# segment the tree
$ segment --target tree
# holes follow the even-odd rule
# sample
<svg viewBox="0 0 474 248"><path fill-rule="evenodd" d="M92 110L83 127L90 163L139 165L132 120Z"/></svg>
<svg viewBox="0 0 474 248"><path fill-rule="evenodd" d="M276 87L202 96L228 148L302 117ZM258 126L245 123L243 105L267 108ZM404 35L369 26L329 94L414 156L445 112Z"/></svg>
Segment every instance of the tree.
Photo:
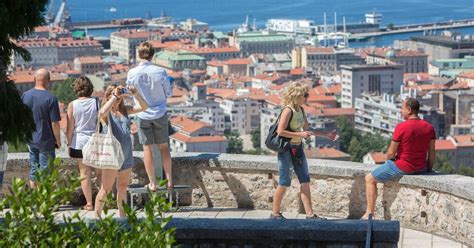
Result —
<svg viewBox="0 0 474 248"><path fill-rule="evenodd" d="M228 143L227 153L242 154L243 152L243 141L238 132L234 131L231 132L226 134L225 135L229 142Z"/></svg>
<svg viewBox="0 0 474 248"><path fill-rule="evenodd" d="M261 147L261 135L260 124L256 129L251 132L252 138L251 137L252 143L253 148L257 149Z"/></svg>
<svg viewBox="0 0 474 248"><path fill-rule="evenodd" d="M25 142L31 139L31 135L35 128L31 112L27 106L22 103L20 96L14 85L13 81L9 80L6 74L7 67L10 63L11 57L14 52L20 55L26 60L30 60L31 57L27 50L17 46L13 41L22 37L30 33L37 26L44 24L44 18L43 13L49 0L16 0L14 1L0 1L0 100L0 142L6 141L15 145L19 142Z"/></svg>
<svg viewBox="0 0 474 248"><path fill-rule="evenodd" d="M338 117L336 120L337 126L339 130L339 138L341 146L340 147L341 151L346 152L348 152L349 148L349 145L353 137L360 138L360 135L357 130L354 129L353 125L349 120L348 118L344 117Z"/></svg>
<svg viewBox="0 0 474 248"><path fill-rule="evenodd" d="M64 103L66 106L72 101L77 98L76 94L74 93L73 86L74 78L67 78L64 82L55 84L52 89L52 93L57 97L59 101Z"/></svg>
<svg viewBox="0 0 474 248"><path fill-rule="evenodd" d="M351 141L349 142L349 146L348 151L350 155L351 153L351 160L357 162L365 155L363 150L361 146L361 144L357 138L358 137L352 137Z"/></svg>
<svg viewBox="0 0 474 248"><path fill-rule="evenodd" d="M434 170L446 173L453 173L454 171L454 169L449 160L446 156L437 154L436 157L433 167Z"/></svg>

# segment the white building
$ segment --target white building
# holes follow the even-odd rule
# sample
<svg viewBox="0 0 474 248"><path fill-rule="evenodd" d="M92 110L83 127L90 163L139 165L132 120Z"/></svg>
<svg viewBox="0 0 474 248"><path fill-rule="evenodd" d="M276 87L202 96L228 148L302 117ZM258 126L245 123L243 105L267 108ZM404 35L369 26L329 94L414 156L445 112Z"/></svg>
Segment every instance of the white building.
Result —
<svg viewBox="0 0 474 248"><path fill-rule="evenodd" d="M259 126L260 122L260 106L257 101L243 95L239 95L237 92L237 96L226 97L215 101L220 101L220 108L223 109L225 116L225 130L236 131L241 134L249 134Z"/></svg>
<svg viewBox="0 0 474 248"><path fill-rule="evenodd" d="M25 61L22 57L17 54L13 55L13 58L11 64L14 67L20 65L28 67L48 67L63 63L72 63L76 57L87 56L101 56L103 49L102 45L98 41L89 39L78 40L71 38L60 38L56 39L40 38L29 38L27 39L15 41L15 44L27 50L31 55L31 61Z"/></svg>
<svg viewBox="0 0 474 248"><path fill-rule="evenodd" d="M181 26L182 26L184 30L189 31L199 32L210 29L207 23L196 20L191 18L192 19L188 19L184 22L181 22Z"/></svg>
<svg viewBox="0 0 474 248"><path fill-rule="evenodd" d="M365 16L365 22L371 24L380 24L382 22L382 18L383 18L382 14L378 13L376 13L375 11L371 13L366 13Z"/></svg>
<svg viewBox="0 0 474 248"><path fill-rule="evenodd" d="M368 133L378 133L386 137L392 137L396 125L404 121L400 111L401 107L401 100L394 95L384 94L381 96L371 96L367 94L363 94L355 100L355 128ZM432 107L421 105L420 110L419 117L432 125L436 132L437 137L444 136L445 130L444 112L442 112Z"/></svg>
<svg viewBox="0 0 474 248"><path fill-rule="evenodd" d="M124 30L115 32L110 35L110 39L111 51L117 52L119 57L126 60L128 63L132 63L136 62L136 49L139 45L139 44L148 40L151 34L150 32L141 30Z"/></svg>
<svg viewBox="0 0 474 248"><path fill-rule="evenodd" d="M287 19L269 19L266 24L267 29L271 31L279 32L284 33L294 33L309 34L313 34L317 31L317 26L315 26L314 21L307 20L301 19L303 20Z"/></svg>
<svg viewBox="0 0 474 248"><path fill-rule="evenodd" d="M448 159L448 160L455 169L462 165L474 168L474 134L466 135L449 136L444 140L436 140L435 147L436 153Z"/></svg>
<svg viewBox="0 0 474 248"><path fill-rule="evenodd" d="M170 119L171 124L177 131L176 133L170 136L170 147L172 151L181 152L201 152L224 153L227 151L228 144L228 140L211 127L213 126L204 122L191 120L183 116L178 116Z"/></svg>
<svg viewBox="0 0 474 248"><path fill-rule="evenodd" d="M364 93L379 95L386 93L392 94L399 90L401 85L403 84L403 65L394 64L392 65L341 65L342 83L342 102L341 106L344 108L353 108L356 98L361 96Z"/></svg>
<svg viewBox="0 0 474 248"><path fill-rule="evenodd" d="M474 103L471 103L471 134L474 134Z"/></svg>

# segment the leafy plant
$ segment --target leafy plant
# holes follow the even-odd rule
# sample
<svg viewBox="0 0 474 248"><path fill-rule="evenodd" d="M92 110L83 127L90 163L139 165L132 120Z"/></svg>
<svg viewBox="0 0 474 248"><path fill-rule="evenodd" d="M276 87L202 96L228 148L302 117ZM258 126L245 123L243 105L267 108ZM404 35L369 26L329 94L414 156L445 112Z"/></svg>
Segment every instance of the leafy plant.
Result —
<svg viewBox="0 0 474 248"><path fill-rule="evenodd" d="M149 198L144 207L144 217L140 218L137 211L125 205L126 219L118 220L109 213L109 209L105 208L106 216L100 219L85 219L77 212L67 217L62 217L62 213L58 211L60 206L67 203L71 199L74 189L81 185L77 174L63 175L61 160L57 159L50 164L48 169L37 173L37 189L30 189L25 180L15 179L10 188L10 194L7 194L0 204L0 211L5 210L4 221L0 223L0 247L169 247L175 242L174 235L175 229L166 227L171 218L163 215L171 209L171 205L162 194L149 192ZM110 194L105 205L112 205L113 200ZM160 185L165 185L166 181L161 181Z"/></svg>
<svg viewBox="0 0 474 248"><path fill-rule="evenodd" d="M56 83L52 88L52 94L56 96L60 102L64 102L65 106L78 97L76 95L74 92L73 87L74 78L69 78L60 83Z"/></svg>

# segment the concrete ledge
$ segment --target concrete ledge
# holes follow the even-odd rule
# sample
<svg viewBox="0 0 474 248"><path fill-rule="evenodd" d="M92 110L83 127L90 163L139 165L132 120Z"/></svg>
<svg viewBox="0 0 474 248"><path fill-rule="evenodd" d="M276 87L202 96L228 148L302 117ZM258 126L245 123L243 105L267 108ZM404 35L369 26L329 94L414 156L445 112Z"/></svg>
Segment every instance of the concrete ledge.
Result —
<svg viewBox="0 0 474 248"><path fill-rule="evenodd" d="M205 164L210 167L216 167L224 169L261 170L278 172L278 166L276 156L240 155L242 154L221 154L179 153L172 153L173 162L184 163L193 166L199 166ZM474 178L460 175L451 175L432 173L424 175L407 175L402 177L399 181L400 184L416 187L420 187L454 195L474 202ZM360 163L342 161L315 159L308 160L310 174L315 174L319 176L338 177L347 177L351 178L364 175L371 171L374 165L368 165ZM143 154L134 154L141 158Z"/></svg>

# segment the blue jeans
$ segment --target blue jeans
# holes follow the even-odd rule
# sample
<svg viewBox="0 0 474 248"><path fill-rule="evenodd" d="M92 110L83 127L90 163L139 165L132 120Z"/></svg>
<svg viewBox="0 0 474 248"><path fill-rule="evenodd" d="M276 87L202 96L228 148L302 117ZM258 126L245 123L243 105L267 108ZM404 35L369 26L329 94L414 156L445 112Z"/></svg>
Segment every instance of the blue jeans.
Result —
<svg viewBox="0 0 474 248"><path fill-rule="evenodd" d="M50 159L53 160L55 159L55 150L45 151L41 152L36 148L35 148L28 146L29 151L30 163L30 170L29 177L31 181L36 181L35 179L35 175L38 169L42 171L43 170L47 168L48 168L48 164Z"/></svg>
<svg viewBox="0 0 474 248"><path fill-rule="evenodd" d="M291 152L289 149L282 152L278 153L279 175L279 185L287 187L291 185L291 180L292 176L291 174L290 167L293 167L294 170L300 183L306 183L310 182L310 178L309 173L307 161L305 156L303 153L303 164L294 166L292 160L291 156Z"/></svg>
<svg viewBox="0 0 474 248"><path fill-rule="evenodd" d="M382 182L386 182L395 178L401 177L401 176L405 175L405 173L397 167L395 163L391 160L387 160L385 163L374 168L371 173L372 175L377 181Z"/></svg>

